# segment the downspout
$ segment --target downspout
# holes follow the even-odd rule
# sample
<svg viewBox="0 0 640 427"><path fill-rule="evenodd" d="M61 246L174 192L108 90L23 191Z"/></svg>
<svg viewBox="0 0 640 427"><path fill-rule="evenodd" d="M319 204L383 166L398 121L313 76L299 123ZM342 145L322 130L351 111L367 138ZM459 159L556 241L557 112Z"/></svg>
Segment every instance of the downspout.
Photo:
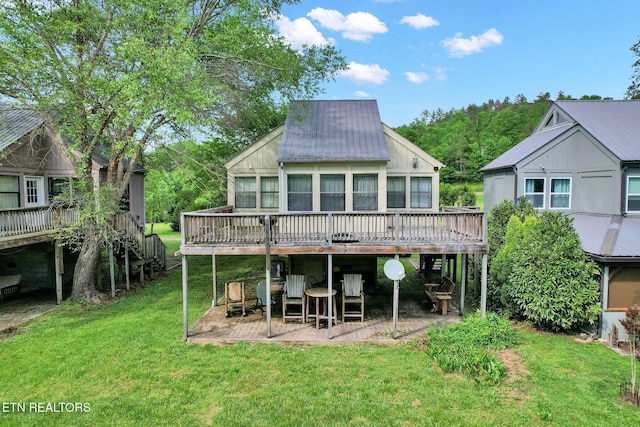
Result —
<svg viewBox="0 0 640 427"><path fill-rule="evenodd" d="M284 166L283 162L280 162L279 167L279 175L280 189L279 206L279 210L281 214L285 211L284 206L285 206L284 202L285 198L285 179Z"/></svg>
<svg viewBox="0 0 640 427"><path fill-rule="evenodd" d="M518 200L517 189L518 185L518 181L517 166L515 165L511 168L513 168L514 176L514 193L513 200L514 202Z"/></svg>

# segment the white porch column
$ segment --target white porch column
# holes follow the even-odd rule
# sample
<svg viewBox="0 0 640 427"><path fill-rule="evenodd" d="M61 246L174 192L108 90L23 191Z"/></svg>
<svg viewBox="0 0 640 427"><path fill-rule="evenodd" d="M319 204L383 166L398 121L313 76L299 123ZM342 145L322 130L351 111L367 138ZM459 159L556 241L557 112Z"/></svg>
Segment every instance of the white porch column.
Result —
<svg viewBox="0 0 640 427"><path fill-rule="evenodd" d="M265 215L265 221L264 219L265 229L265 254L266 252L265 260L266 294L265 301L262 303L266 304L267 310L267 338L272 338L271 323L271 272L271 266L270 245L271 233L270 220L269 215Z"/></svg>
<svg viewBox="0 0 640 427"><path fill-rule="evenodd" d="M392 304L393 310L393 338L396 339L398 335L397 332L398 315L399 307L399 280L394 280L393 297L393 306ZM399 254L395 254L395 260L399 262ZM443 264L443 270L444 268L444 262Z"/></svg>

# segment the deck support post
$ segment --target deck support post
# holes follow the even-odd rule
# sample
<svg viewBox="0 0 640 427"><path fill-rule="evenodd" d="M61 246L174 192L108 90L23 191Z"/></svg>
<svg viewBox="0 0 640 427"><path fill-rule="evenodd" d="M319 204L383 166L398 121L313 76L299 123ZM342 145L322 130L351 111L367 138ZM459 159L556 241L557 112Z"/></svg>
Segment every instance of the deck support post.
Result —
<svg viewBox="0 0 640 427"><path fill-rule="evenodd" d="M265 297L266 301L262 302L267 306L267 338L272 338L271 325L271 266L270 243L271 236L270 233L271 229L270 224L270 220L269 215L265 215L265 221L264 219L265 229L265 262L266 292Z"/></svg>
<svg viewBox="0 0 640 427"><path fill-rule="evenodd" d="M109 261L110 277L112 296L112 298L115 298L115 279L114 260L113 249L114 249L112 244L110 244L109 247Z"/></svg>
<svg viewBox="0 0 640 427"><path fill-rule="evenodd" d="M487 290L487 274L488 254L482 254L481 279L481 316L482 318L486 317Z"/></svg>
<svg viewBox="0 0 640 427"><path fill-rule="evenodd" d="M393 339L397 339L398 334L397 331L398 315L399 307L399 280L394 280L393 297ZM399 254L395 254L395 260L399 262ZM443 266L444 268L444 263Z"/></svg>
<svg viewBox="0 0 640 427"><path fill-rule="evenodd" d="M130 290L130 273L129 268L130 270L129 259L129 249L128 245L125 245L125 272L126 290Z"/></svg>
<svg viewBox="0 0 640 427"><path fill-rule="evenodd" d="M58 306L62 300L62 286L64 270L63 255L63 248L58 240L54 240L54 261L55 267L56 289L56 299Z"/></svg>
<svg viewBox="0 0 640 427"><path fill-rule="evenodd" d="M216 260L216 256L214 253L212 256L212 307L218 306L217 305L217 299L218 301L217 292L217 277Z"/></svg>
<svg viewBox="0 0 640 427"><path fill-rule="evenodd" d="M328 327L328 338L332 340L332 329L333 317L337 313L333 313L333 297L332 293L333 289L333 255L328 253L328 272L327 276L328 290L327 288L328 295L327 299Z"/></svg>
<svg viewBox="0 0 640 427"><path fill-rule="evenodd" d="M462 254L461 263L462 263L461 270L461 282L460 311L460 315L464 317L464 307L466 290L467 278L467 268L468 254Z"/></svg>
<svg viewBox="0 0 640 427"><path fill-rule="evenodd" d="M186 255L182 255L182 277L183 299L183 340L186 341L188 337L188 288L188 268L187 259Z"/></svg>

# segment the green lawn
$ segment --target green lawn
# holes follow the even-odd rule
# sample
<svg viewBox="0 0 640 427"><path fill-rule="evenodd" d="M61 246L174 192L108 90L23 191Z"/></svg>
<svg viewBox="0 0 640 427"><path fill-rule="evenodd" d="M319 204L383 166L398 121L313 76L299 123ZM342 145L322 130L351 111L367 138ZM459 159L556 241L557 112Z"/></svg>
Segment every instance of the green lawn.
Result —
<svg viewBox="0 0 640 427"><path fill-rule="evenodd" d="M153 224L153 233L159 235L160 238L165 239L169 238L170 239L180 239L181 233L172 230L169 224L159 223ZM147 222L145 230L145 234L151 234L151 226Z"/></svg>
<svg viewBox="0 0 640 427"><path fill-rule="evenodd" d="M620 381L630 377L630 358L619 356L600 344L580 344L570 337L517 328L521 343L506 356L513 375L498 386L478 385L460 374L444 374L425 354L419 342L388 346L285 346L273 344L210 346L188 345L181 342L182 328L181 273L177 268L144 288L103 306L93 307L67 301L56 310L20 329L18 334L0 340L1 373L0 378L0 425L18 425L217 426L363 426L484 425L569 426L640 425L640 409L618 399ZM210 306L210 256L190 258L190 318L192 322ZM220 282L250 274L257 264L254 257L217 257ZM29 403L84 403L89 412L29 412ZM10 412L10 403L25 403L27 412ZM169 252L177 250L178 242L168 242Z"/></svg>

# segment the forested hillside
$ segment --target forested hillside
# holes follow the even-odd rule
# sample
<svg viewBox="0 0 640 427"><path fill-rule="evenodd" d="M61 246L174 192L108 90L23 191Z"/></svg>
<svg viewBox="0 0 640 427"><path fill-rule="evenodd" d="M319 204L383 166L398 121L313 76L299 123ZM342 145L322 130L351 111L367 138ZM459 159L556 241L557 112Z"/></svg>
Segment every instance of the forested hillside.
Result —
<svg viewBox="0 0 640 427"><path fill-rule="evenodd" d="M513 102L507 96L503 101L489 100L481 105L471 104L464 109L445 111L438 109L434 111L424 111L421 117L406 125L400 126L396 131L448 166L441 171L441 178L444 183L467 182L477 182L482 181L481 168L530 135L548 108L551 101L551 95L547 92L541 94L532 102L522 95L518 95ZM579 98L586 100L603 99L596 94ZM560 92L556 98L560 100L575 99Z"/></svg>

